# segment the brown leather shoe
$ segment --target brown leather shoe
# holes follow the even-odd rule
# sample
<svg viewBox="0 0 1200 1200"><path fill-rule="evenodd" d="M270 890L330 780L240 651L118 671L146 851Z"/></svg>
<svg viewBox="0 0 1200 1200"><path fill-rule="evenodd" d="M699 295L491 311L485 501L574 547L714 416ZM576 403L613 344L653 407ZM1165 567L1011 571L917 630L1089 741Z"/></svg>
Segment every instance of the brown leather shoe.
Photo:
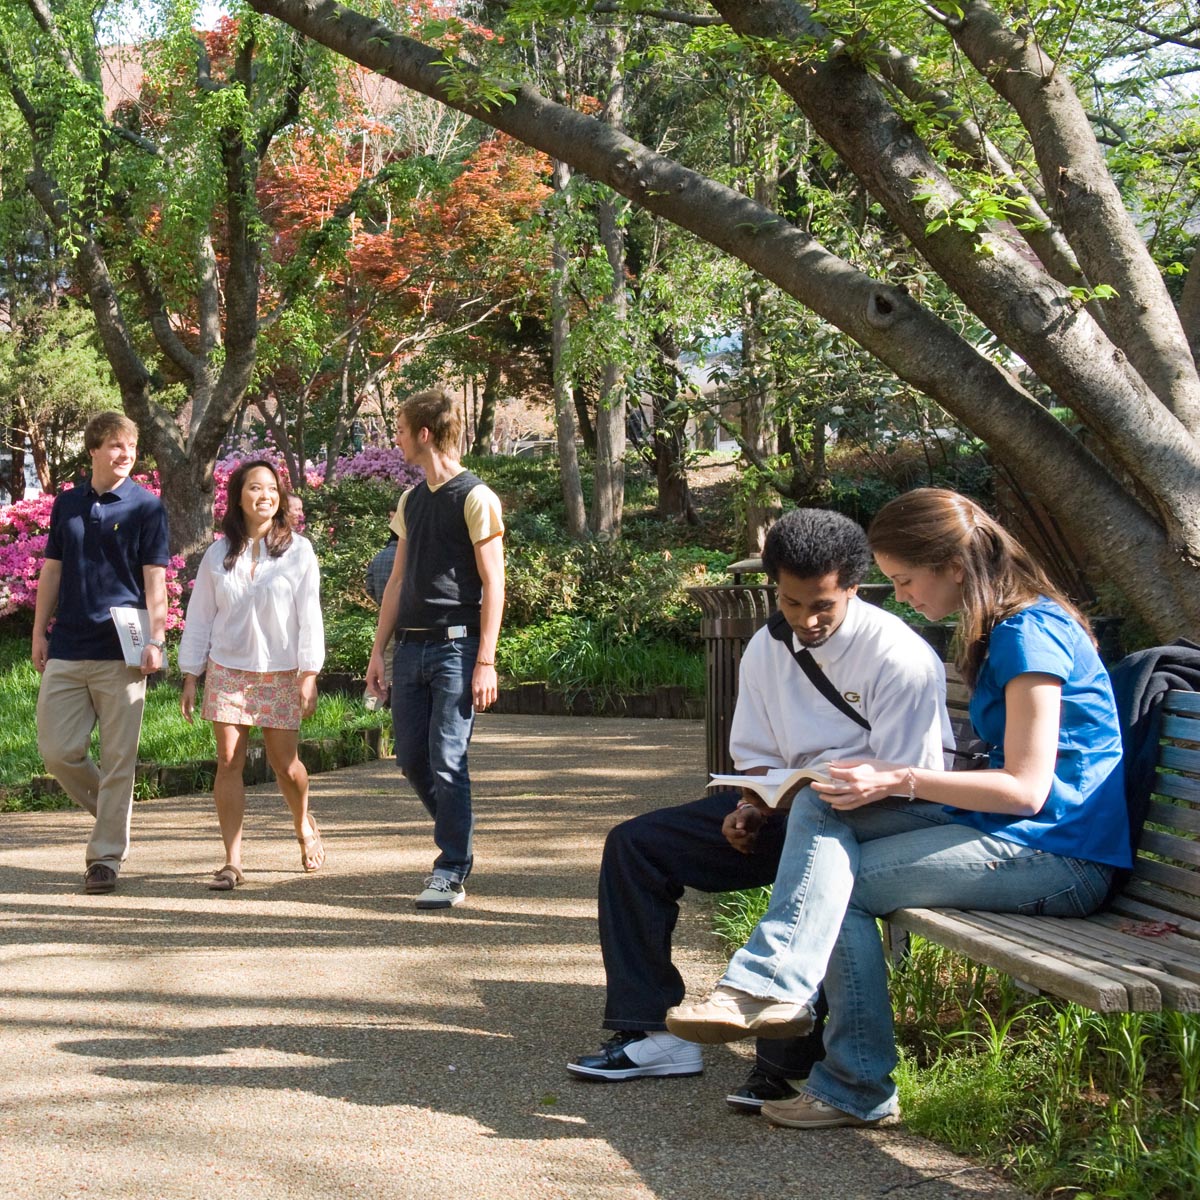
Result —
<svg viewBox="0 0 1200 1200"><path fill-rule="evenodd" d="M898 1112L871 1120L863 1119L827 1104L813 1096L805 1090L801 1090L794 1098L765 1102L761 1109L762 1116L775 1125L803 1129L822 1129L839 1127L870 1128L898 1123L900 1119Z"/></svg>
<svg viewBox="0 0 1200 1200"><path fill-rule="evenodd" d="M667 1029L676 1036L688 1041L704 1044L719 1044L751 1037L776 1038L800 1037L808 1033L814 1022L812 1010L807 1004L759 998L721 984L707 1000L682 1004L669 1009L666 1015Z"/></svg>
<svg viewBox="0 0 1200 1200"><path fill-rule="evenodd" d="M96 894L112 892L116 888L117 878L117 873L110 867L102 863L96 863L88 868L84 877L84 889L87 894Z"/></svg>

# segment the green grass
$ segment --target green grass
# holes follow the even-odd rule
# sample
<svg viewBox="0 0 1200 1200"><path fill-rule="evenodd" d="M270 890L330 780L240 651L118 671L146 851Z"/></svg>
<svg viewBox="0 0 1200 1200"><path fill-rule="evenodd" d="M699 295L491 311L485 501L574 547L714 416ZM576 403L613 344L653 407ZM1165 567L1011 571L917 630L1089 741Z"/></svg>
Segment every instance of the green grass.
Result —
<svg viewBox="0 0 1200 1200"><path fill-rule="evenodd" d="M586 689L600 696L646 694L661 686L683 686L690 695L703 695L705 681L704 654L698 645L693 647L653 637L630 634L613 635L599 622L560 614L542 623L503 634L497 652L497 665L506 683L544 681L552 689L572 696Z"/></svg>
<svg viewBox="0 0 1200 1200"><path fill-rule="evenodd" d="M0 787L27 783L33 775L41 773L45 770L36 746L36 702L39 677L32 664L29 640L10 638L0 640Z"/></svg>

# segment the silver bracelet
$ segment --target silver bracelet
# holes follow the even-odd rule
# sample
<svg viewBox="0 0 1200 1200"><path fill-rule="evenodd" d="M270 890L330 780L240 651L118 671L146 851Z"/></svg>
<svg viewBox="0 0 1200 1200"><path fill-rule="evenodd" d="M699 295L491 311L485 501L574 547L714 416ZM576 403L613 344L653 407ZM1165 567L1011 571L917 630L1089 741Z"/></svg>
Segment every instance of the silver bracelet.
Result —
<svg viewBox="0 0 1200 1200"><path fill-rule="evenodd" d="M906 771L907 795L907 800L911 802L915 801L917 784L914 767L909 766Z"/></svg>

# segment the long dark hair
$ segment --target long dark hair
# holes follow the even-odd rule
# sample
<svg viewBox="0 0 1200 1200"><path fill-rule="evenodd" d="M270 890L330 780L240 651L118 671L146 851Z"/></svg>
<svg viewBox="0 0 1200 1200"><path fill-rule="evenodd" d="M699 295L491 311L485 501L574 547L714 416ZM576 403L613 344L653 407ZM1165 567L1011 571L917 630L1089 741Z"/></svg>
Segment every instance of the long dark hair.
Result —
<svg viewBox="0 0 1200 1200"><path fill-rule="evenodd" d="M256 468L264 468L270 471L278 486L279 504L265 539L269 557L280 557L292 543L293 530L289 508L287 485L274 465L263 458L242 462L229 477L226 490L227 506L221 524L227 546L224 564L226 571L231 570L250 539L241 505L241 495L247 475Z"/></svg>
<svg viewBox="0 0 1200 1200"><path fill-rule="evenodd" d="M956 641L956 664L969 687L974 685L985 656L991 632L996 624L1045 596L1062 606L1094 640L1087 618L1050 580L1024 547L974 501L948 489L920 488L895 498L882 507L867 531L871 550L894 558L908 567L925 567L940 571L955 565L962 567L962 606Z"/></svg>

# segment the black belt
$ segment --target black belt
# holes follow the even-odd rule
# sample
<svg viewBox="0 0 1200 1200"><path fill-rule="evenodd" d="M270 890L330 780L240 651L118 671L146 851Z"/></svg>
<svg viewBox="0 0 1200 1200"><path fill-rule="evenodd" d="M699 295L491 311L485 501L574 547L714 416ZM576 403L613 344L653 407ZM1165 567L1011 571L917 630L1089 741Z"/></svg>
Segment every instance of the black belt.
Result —
<svg viewBox="0 0 1200 1200"><path fill-rule="evenodd" d="M413 642L425 643L446 641L479 636L479 628L475 626L456 625L447 627L407 629L396 629L395 637L398 644Z"/></svg>

